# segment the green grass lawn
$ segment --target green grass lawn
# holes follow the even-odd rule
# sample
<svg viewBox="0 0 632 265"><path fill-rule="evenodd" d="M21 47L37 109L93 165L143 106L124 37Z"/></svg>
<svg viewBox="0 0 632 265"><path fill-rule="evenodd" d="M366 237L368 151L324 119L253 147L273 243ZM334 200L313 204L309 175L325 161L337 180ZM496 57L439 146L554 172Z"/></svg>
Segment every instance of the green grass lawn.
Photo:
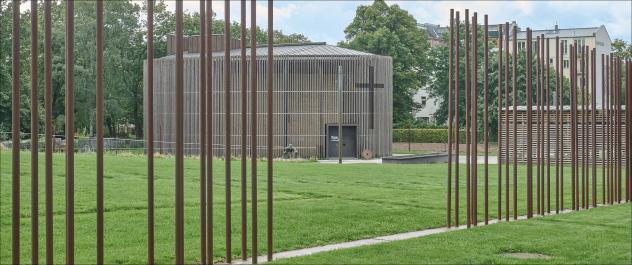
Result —
<svg viewBox="0 0 632 265"><path fill-rule="evenodd" d="M320 164L312 162L275 162L274 181L274 252L341 242L397 233L445 226L446 174L446 164L421 165L335 164ZM146 263L146 160L144 156L106 154L105 159L105 263ZM95 154L76 154L75 211L76 263L95 263L95 184ZM174 193L174 158L156 158L155 206L156 224L156 263L169 263L174 261ZM199 159L185 159L185 253L187 262L197 262L199 254ZM10 263L11 251L11 154L3 151L0 166L0 263ZM54 159L54 223L55 263L64 263L65 214L64 180L64 154L55 154ZM225 227L224 173L223 161L215 161L214 166L214 222L215 261L223 260ZM24 261L30 260L30 154L26 152L21 154L21 256ZM240 256L240 192L239 161L234 161L232 181L233 256ZM259 165L259 254L265 253L266 232L265 189L266 164L262 161ZM40 218L40 261L44 262L44 154L40 158L39 198ZM496 166L490 166L490 216L494 218L496 211ZM524 166L519 170L519 214L525 214ZM483 219L483 167L480 168L479 217ZM566 206L570 206L570 170L566 169L566 181ZM461 223L465 217L465 189L461 190ZM464 169L460 182L465 185Z"/></svg>
<svg viewBox="0 0 632 265"><path fill-rule="evenodd" d="M497 224L465 230L455 231L414 239L316 254L309 256L276 261L275 264L632 264L632 217L631 213L632 205L628 204L609 207L602 207L590 210L523 221ZM516 257L517 253L529 253L546 255L545 259L524 259L524 256Z"/></svg>

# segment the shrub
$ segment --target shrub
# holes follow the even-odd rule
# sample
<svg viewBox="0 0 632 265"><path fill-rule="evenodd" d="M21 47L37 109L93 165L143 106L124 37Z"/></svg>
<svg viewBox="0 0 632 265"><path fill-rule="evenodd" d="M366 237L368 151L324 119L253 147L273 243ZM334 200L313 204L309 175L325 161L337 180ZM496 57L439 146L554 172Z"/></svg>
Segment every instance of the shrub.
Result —
<svg viewBox="0 0 632 265"><path fill-rule="evenodd" d="M448 143L448 129L393 129L393 142L408 142L408 141L416 143ZM460 134L460 142L465 144L465 131L461 129Z"/></svg>

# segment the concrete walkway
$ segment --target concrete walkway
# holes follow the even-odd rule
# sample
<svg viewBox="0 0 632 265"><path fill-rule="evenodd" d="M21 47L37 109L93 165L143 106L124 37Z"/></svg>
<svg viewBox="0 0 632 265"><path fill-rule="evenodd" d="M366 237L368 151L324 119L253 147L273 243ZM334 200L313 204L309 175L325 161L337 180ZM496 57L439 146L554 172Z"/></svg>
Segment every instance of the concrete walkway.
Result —
<svg viewBox="0 0 632 265"><path fill-rule="evenodd" d="M297 257L312 255L318 253L364 246L373 245L422 237L453 231L467 229L467 225L460 225L462 226L449 228L445 227L429 229L418 231L409 232L377 237L366 239L321 246L295 250L285 251L273 254L273 260L283 259ZM251 258L247 260L236 260L231 264L251 264ZM258 257L258 263L268 263L267 256L263 255ZM519 216L517 220L514 220L511 216L510 222L518 221L527 219L527 216ZM489 224L495 224L500 222L505 222L504 219L501 221L496 219L488 221ZM539 218L551 215L557 215L553 212L550 214L545 214L544 216L534 215L534 218ZM560 211L560 214L564 214L574 212L571 210ZM485 226L484 222L480 222L477 226ZM600 208L602 205L598 205Z"/></svg>

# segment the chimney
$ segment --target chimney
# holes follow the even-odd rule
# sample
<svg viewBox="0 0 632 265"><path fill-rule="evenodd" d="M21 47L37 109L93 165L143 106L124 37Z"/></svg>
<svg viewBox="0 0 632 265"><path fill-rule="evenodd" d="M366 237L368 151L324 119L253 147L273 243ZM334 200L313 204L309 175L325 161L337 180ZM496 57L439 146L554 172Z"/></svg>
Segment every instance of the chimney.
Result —
<svg viewBox="0 0 632 265"><path fill-rule="evenodd" d="M559 31L559 28L557 24L556 24L554 28L556 33L557 32Z"/></svg>

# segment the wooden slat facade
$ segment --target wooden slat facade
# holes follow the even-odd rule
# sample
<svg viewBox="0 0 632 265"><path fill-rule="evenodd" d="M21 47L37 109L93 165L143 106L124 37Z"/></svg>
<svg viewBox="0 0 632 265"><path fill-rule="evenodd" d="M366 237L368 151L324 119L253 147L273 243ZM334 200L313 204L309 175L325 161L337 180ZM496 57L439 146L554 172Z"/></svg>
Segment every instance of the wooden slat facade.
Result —
<svg viewBox="0 0 632 265"><path fill-rule="evenodd" d="M517 157L519 162L526 162L526 132L527 124L526 111L523 107L517 111ZM571 125L570 121L571 113L567 106L563 112L563 133L564 137L563 150L564 163L570 164L571 160ZM580 107L578 111L578 128L577 132L578 142L582 143L584 137L588 137L588 145L578 145L578 151L580 155L585 151L589 153L589 158L592 158L592 123L587 123L588 129L588 135L583 134L581 119L582 112ZM555 163L556 147L556 136L557 114L555 110L551 109L550 118L551 122L549 125L550 151L551 163ZM600 108L597 108L596 118L597 122L596 127L597 136L596 141L598 155L597 160L600 165L603 154L603 128L601 123L602 119L602 112ZM622 145L625 146L627 136L626 134L625 111L624 107L621 113L622 135ZM509 129L501 132L503 139L509 132L509 139L510 143L514 143L513 131L514 125L512 119L509 119ZM538 134L532 133L533 142L532 147L534 158L537 156L536 149L536 145L539 141ZM513 162L513 144L509 144L509 159ZM533 128L536 128L537 120L537 115L535 110L533 110ZM503 157L507 157L507 150L504 145L499 150ZM622 158L624 162L627 155L627 150L622 147ZM589 117L589 121L592 114L590 109L585 112ZM503 110L500 115L504 118L507 112ZM510 108L508 115L512 117L512 109ZM547 124L545 122L545 138L546 136L546 128ZM544 113L546 118L546 109Z"/></svg>
<svg viewBox="0 0 632 265"><path fill-rule="evenodd" d="M298 156L305 158L324 158L327 154L327 125L338 125L338 66L343 66L343 115L342 124L356 126L357 157L367 148L377 157L391 156L392 136L392 58L374 55L354 56L335 55L327 56L301 56L275 55L274 68L274 156L281 157L285 146L291 144L298 149ZM154 102L155 140L156 152L172 153L175 147L175 106L174 102L175 64L173 57L168 56L154 61ZM199 98L199 54L187 54L184 59L185 91L185 154L196 155L199 151ZM213 63L213 92L213 102L208 105L213 108L213 156L223 156L224 123L223 84L223 57L215 57ZM231 104L233 125L232 133L233 155L240 156L241 126L250 126L250 96L248 96L248 123L244 125L240 122L241 108L241 96L239 74L242 68L239 62L239 56L231 56L232 74L232 100ZM267 127L266 118L267 100L266 71L266 55L258 55L258 136L257 143L265 143ZM369 89L355 87L357 83L369 83L369 66L375 67L375 84L383 84L385 88L376 88L374 95L374 129L369 128ZM266 154L266 146L260 144L257 155L262 156ZM245 69L250 72L250 57ZM246 142L248 153L251 143ZM249 84L247 94L251 95Z"/></svg>

